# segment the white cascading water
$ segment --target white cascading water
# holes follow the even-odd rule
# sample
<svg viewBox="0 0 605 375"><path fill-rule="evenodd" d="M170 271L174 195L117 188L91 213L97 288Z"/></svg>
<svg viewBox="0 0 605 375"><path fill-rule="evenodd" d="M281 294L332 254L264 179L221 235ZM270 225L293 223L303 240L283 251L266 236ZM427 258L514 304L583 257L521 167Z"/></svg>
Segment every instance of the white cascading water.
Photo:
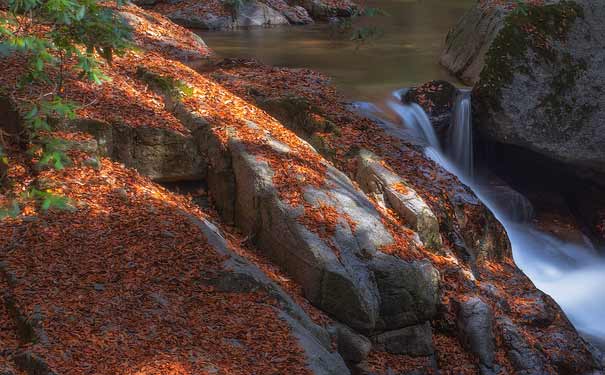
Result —
<svg viewBox="0 0 605 375"><path fill-rule="evenodd" d="M471 95L470 90L460 90L454 107L453 124L449 129L448 140L446 148L447 155L458 168L467 176L473 177L473 154L471 104Z"/></svg>
<svg viewBox="0 0 605 375"><path fill-rule="evenodd" d="M422 138L427 156L455 175L475 192L478 197L495 215L504 226L510 239L516 263L530 278L538 288L551 295L562 307L578 330L601 342L605 342L605 273L605 259L601 256L587 239L582 243L565 242L537 228L530 222L532 214L531 204L520 194L507 186L501 185L495 186L473 175L472 148L471 100L468 92L459 93L456 104L455 119L449 132L446 148L441 146L428 117L419 105L402 103L401 98L406 91L401 90L392 94L396 100L390 100L387 104L399 118L403 126L409 128L417 137ZM395 125L384 119L390 118L386 113L382 113L383 122L391 127ZM380 110L377 106L372 106L374 118ZM357 105L358 110L363 113L363 105ZM406 132L394 133L406 135Z"/></svg>

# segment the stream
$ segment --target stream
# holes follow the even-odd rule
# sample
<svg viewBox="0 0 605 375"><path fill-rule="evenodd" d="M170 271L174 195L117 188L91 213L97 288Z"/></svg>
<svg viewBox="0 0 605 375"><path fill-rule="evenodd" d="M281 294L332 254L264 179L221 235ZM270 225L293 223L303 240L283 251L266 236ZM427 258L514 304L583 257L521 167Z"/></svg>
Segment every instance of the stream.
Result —
<svg viewBox="0 0 605 375"><path fill-rule="evenodd" d="M350 41L351 31L339 32L335 26L323 23L305 26L287 26L216 32L200 32L201 36L210 47L222 57L244 57L255 58L269 65L297 68L309 68L323 73L332 78L334 85L351 100L382 101L394 90L435 79L442 79L457 82L438 62L445 35L456 23L466 10L474 4L474 0L367 0L367 6L382 9L388 15L361 18L355 27L377 26L381 35L360 45Z"/></svg>
<svg viewBox="0 0 605 375"><path fill-rule="evenodd" d="M532 223L532 207L527 199L502 183L495 185L488 177L475 174L473 153L470 93L464 89L460 90L455 108L455 120L449 131L446 144L440 144L429 119L420 107L414 104L408 105L401 102L402 88L420 84L433 79L443 79L458 83L438 62L443 41L448 31L474 2L474 0L370 0L367 5L382 8L389 15L369 18L361 22L381 25L382 37L358 46L329 24L318 24L301 27L280 27L220 32L205 32L201 34L208 45L223 57L253 57L267 64L279 66L308 68L322 72L331 77L336 87L350 99L360 101L356 103L359 111L371 117L380 117L390 133L406 139L411 137L424 143L426 155L451 172L473 190L504 226L510 238L516 263L540 289L549 294L560 304L578 330L602 348L605 340L605 292L605 260L588 240L572 242L562 240L540 229Z"/></svg>

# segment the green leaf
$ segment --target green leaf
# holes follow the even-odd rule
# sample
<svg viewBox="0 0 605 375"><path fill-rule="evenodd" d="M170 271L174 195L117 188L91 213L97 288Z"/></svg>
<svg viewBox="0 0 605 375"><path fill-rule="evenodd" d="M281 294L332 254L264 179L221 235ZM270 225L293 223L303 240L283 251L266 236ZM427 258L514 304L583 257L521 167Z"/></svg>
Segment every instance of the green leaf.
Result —
<svg viewBox="0 0 605 375"><path fill-rule="evenodd" d="M0 220L10 217L14 218L20 214L20 207L17 201L13 199L7 207L0 207Z"/></svg>

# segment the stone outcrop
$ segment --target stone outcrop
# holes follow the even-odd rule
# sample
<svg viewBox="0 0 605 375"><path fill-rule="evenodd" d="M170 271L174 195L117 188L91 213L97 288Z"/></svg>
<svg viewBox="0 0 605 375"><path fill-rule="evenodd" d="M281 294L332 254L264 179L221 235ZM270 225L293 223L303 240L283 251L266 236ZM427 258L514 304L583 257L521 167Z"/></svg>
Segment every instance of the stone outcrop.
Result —
<svg viewBox="0 0 605 375"><path fill-rule="evenodd" d="M504 19L509 10L505 7L496 5L484 6L477 4L464 15L446 37L445 46L440 58L440 63L467 85L473 85L478 82L480 74L484 67L486 54L494 40L504 24Z"/></svg>
<svg viewBox="0 0 605 375"><path fill-rule="evenodd" d="M366 360L372 348L372 343L368 338L355 332L345 325L338 324L333 328L338 351L344 360L350 363L360 363Z"/></svg>
<svg viewBox="0 0 605 375"><path fill-rule="evenodd" d="M250 0L215 3L209 3L190 0L178 0L165 3L157 0L135 0L136 4L147 7L151 7L163 14L176 23L189 28L207 30L221 30L251 27L285 25L303 25L312 23L316 20L321 21L326 21L336 18L345 18L350 17L354 14L356 7L354 3L348 0L331 1L315 0Z"/></svg>
<svg viewBox="0 0 605 375"><path fill-rule="evenodd" d="M603 125L605 121L605 107L603 103L605 76L602 67L605 60L605 29L602 20L605 15L605 4L596 0L578 0L574 1L551 1L543 5L526 5L516 9L512 3L507 6L479 5L469 12L450 35L442 62L455 73L476 83L473 94L474 108L477 118L475 130L485 139L495 142L518 146L567 165L581 175L601 180L605 172L605 139Z"/></svg>
<svg viewBox="0 0 605 375"><path fill-rule="evenodd" d="M190 111L177 99L165 92L167 101L175 114L191 131L208 163L207 177L210 193L224 219L235 224L251 237L259 248L297 280L311 302L336 317L342 322L363 333L392 330L425 322L435 316L438 299L438 273L429 262L407 261L382 253L379 249L393 244L393 238L382 222L370 201L344 174L325 161L327 189L309 185L304 188L304 206L317 207L324 205L336 207L340 216L334 234L326 238L318 235L301 221L304 211L303 207L292 206L281 199L272 180L274 172L266 161L260 159L249 151L250 146L233 131L224 149L206 121ZM265 133L262 137L270 152L285 156L293 152L289 147ZM252 131L262 132L255 123L249 122L247 126Z"/></svg>
<svg viewBox="0 0 605 375"><path fill-rule="evenodd" d="M510 319L505 317L500 317L496 320L496 324L501 333L504 342L508 350L507 353L509 359L515 370L521 375L538 374L546 373L544 366L544 359L531 347L520 333L518 329Z"/></svg>
<svg viewBox="0 0 605 375"><path fill-rule="evenodd" d="M404 180L382 165L379 158L367 150L361 150L357 159L358 166L356 179L362 189L376 199L382 206L391 208L401 216L410 227L419 234L421 240L426 247L439 252L442 245L439 229L439 222L429 207L424 201Z"/></svg>
<svg viewBox="0 0 605 375"><path fill-rule="evenodd" d="M332 17L350 17L356 8L355 4L349 0L341 1L337 6L333 3L329 1L315 0L301 0L300 5L307 10L310 15L314 18L322 20L326 20Z"/></svg>
<svg viewBox="0 0 605 375"><path fill-rule="evenodd" d="M208 30L217 30L234 28L236 26L234 18L230 15L219 15L212 13L205 12L205 7L203 3L195 3L185 7L181 8L166 14L166 16L174 22L182 26L190 28Z"/></svg>
<svg viewBox="0 0 605 375"><path fill-rule="evenodd" d="M428 356L434 354L434 349L432 339L432 329L429 323L427 322L422 324L407 327L397 330L386 332L372 337L375 347L394 354L405 354L413 356Z"/></svg>
<svg viewBox="0 0 605 375"><path fill-rule="evenodd" d="M329 333L323 328L314 323L300 306L274 282L269 279L261 270L242 257L237 255L230 247L216 226L207 221L201 221L191 217L192 222L201 228L209 242L216 251L227 258L224 262L225 272L217 277L214 281L221 291L253 292L260 289L268 293L279 301L282 309L279 314L290 326L294 335L306 352L308 360L308 365L314 374L331 375L348 374L348 370L342 358L337 354L332 352L330 345Z"/></svg>
<svg viewBox="0 0 605 375"><path fill-rule="evenodd" d="M76 120L71 126L91 134L95 137L100 155L109 157L124 164L157 181L165 182L176 181L186 181L199 180L205 178L205 160L201 155L195 140L191 135L183 134L170 130L145 127L136 128L125 125L115 124L111 125L98 120Z"/></svg>

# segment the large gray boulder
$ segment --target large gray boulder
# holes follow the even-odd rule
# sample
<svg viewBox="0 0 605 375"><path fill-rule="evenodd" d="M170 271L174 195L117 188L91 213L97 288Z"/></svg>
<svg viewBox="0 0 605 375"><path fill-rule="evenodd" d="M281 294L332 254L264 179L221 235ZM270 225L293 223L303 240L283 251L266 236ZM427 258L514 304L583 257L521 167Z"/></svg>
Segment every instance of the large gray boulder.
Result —
<svg viewBox="0 0 605 375"><path fill-rule="evenodd" d="M168 14L167 17L177 24L190 28L209 30L218 30L244 27L267 26L289 24L288 18L283 14L268 5L258 1L246 1L234 10L233 14L229 15L211 13L206 9L207 5L203 3L195 3L178 9ZM304 18L304 14L300 14L296 13L296 9L290 8L287 9L293 18L297 15Z"/></svg>
<svg viewBox="0 0 605 375"><path fill-rule="evenodd" d="M255 1L246 1L237 10L236 25L239 27L262 26L280 25L289 23L286 17L276 10L263 3Z"/></svg>
<svg viewBox="0 0 605 375"><path fill-rule="evenodd" d="M605 62L605 3L599 0L553 1L540 6L529 5L513 11L500 7L478 5L469 12L450 35L442 63L464 79L476 83L473 95L475 113L478 118L476 130L486 139L500 143L518 146L570 166L580 174L601 179L605 172L605 72L602 68Z"/></svg>
<svg viewBox="0 0 605 375"><path fill-rule="evenodd" d="M189 130L207 164L206 175L209 191L219 212L226 222L234 224L256 244L260 250L291 275L302 287L306 297L314 304L357 331L367 334L419 324L431 319L436 315L439 274L429 261L408 261L383 253L381 249L395 244L393 236L382 221L379 213L364 193L357 188L349 178L322 158L325 182L320 186L304 183L306 176L296 171L302 194L303 204L293 205L283 199L273 180L275 172L264 156L259 158L257 142L263 145L263 155L271 154L278 158L289 158L296 162L296 152L251 121L246 123L247 129L228 128L226 144L215 134L207 121L173 95L154 84L153 72L141 75L153 88L164 95L168 108ZM317 228L329 224L305 220L306 210L333 207L336 215L334 229L327 232ZM238 135L239 131L256 133L255 145ZM298 141L311 152L316 152L308 143Z"/></svg>

